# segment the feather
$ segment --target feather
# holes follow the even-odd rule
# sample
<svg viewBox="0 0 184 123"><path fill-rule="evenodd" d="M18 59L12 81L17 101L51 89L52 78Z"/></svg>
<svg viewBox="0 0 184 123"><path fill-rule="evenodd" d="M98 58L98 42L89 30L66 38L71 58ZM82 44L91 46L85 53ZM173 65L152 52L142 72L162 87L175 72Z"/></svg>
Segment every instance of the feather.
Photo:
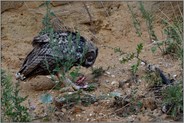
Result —
<svg viewBox="0 0 184 123"><path fill-rule="evenodd" d="M67 32L61 31L60 30L54 32L52 36L48 33L42 34L35 37L34 38L32 42L33 50L28 54L23 63L22 66L19 71L16 75L16 78L22 80L26 80L27 78L31 78L36 76L38 75L42 75L57 74L57 72L55 69L56 67L65 70L66 67L68 70L77 65L81 65L84 67L88 67L93 65L95 61L98 54L98 49L92 42L88 41L77 33L66 31Z"/></svg>

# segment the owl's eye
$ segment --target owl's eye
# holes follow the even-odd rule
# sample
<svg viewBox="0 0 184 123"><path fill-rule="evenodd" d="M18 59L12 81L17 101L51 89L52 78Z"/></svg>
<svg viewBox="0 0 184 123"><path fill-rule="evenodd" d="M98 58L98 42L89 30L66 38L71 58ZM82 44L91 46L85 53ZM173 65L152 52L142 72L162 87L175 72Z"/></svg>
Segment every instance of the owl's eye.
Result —
<svg viewBox="0 0 184 123"><path fill-rule="evenodd" d="M89 52L86 57L86 58L88 62L92 62L93 61L95 57L95 53L92 51L93 52Z"/></svg>
<svg viewBox="0 0 184 123"><path fill-rule="evenodd" d="M88 57L87 60L88 62L92 62L94 59L94 57L92 56Z"/></svg>

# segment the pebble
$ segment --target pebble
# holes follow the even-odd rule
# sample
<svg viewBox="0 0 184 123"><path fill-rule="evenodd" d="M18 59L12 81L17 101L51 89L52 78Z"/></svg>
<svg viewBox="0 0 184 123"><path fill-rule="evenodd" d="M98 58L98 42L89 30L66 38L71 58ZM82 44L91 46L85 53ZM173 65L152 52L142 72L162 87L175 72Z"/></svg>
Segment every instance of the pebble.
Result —
<svg viewBox="0 0 184 123"><path fill-rule="evenodd" d="M94 104L95 106L99 106L97 105L100 103L96 102Z"/></svg>
<svg viewBox="0 0 184 123"><path fill-rule="evenodd" d="M91 119L87 118L86 121L89 121Z"/></svg>
<svg viewBox="0 0 184 123"><path fill-rule="evenodd" d="M142 63L140 64L144 66L146 64L144 62L140 62Z"/></svg>
<svg viewBox="0 0 184 123"><path fill-rule="evenodd" d="M80 117L81 115L80 114L76 114L76 117Z"/></svg>
<svg viewBox="0 0 184 123"><path fill-rule="evenodd" d="M100 117L101 116L105 115L103 113L99 113Z"/></svg>
<svg viewBox="0 0 184 123"><path fill-rule="evenodd" d="M119 82L117 81L113 81L112 80L111 85L113 85L113 87L118 88L119 86Z"/></svg>
<svg viewBox="0 0 184 123"><path fill-rule="evenodd" d="M65 114L66 110L65 108L60 109L63 111L61 112L64 112Z"/></svg>
<svg viewBox="0 0 184 123"><path fill-rule="evenodd" d="M109 83L109 80L105 80L106 83Z"/></svg>
<svg viewBox="0 0 184 123"><path fill-rule="evenodd" d="M168 110L166 106L164 105L161 110L162 110L163 113L166 113Z"/></svg>
<svg viewBox="0 0 184 123"><path fill-rule="evenodd" d="M115 75L111 75L111 77L115 78Z"/></svg>
<svg viewBox="0 0 184 123"><path fill-rule="evenodd" d="M89 115L90 117L94 115L95 114L91 113Z"/></svg>
<svg viewBox="0 0 184 123"><path fill-rule="evenodd" d="M173 78L176 79L177 75L173 75Z"/></svg>
<svg viewBox="0 0 184 123"><path fill-rule="evenodd" d="M130 88L131 84L129 83L125 83L124 86L124 88Z"/></svg>
<svg viewBox="0 0 184 123"><path fill-rule="evenodd" d="M106 71L107 74L110 75L110 72Z"/></svg>

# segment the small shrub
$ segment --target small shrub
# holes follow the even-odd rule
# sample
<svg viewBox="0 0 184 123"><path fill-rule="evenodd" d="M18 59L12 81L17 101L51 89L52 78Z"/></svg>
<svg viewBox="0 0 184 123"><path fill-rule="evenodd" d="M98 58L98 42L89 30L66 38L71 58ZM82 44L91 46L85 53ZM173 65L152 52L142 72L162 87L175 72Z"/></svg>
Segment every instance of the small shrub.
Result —
<svg viewBox="0 0 184 123"><path fill-rule="evenodd" d="M149 72L151 71L147 71L144 77L143 77L145 80L149 85L149 87L152 87L162 85L162 80L160 76L157 72L151 72L153 71Z"/></svg>
<svg viewBox="0 0 184 123"><path fill-rule="evenodd" d="M102 67L98 67L100 68L94 68L92 69L92 73L94 77L95 78L96 78L102 75L105 71Z"/></svg>
<svg viewBox="0 0 184 123"><path fill-rule="evenodd" d="M163 99L163 105L165 105L169 106L169 108L167 112L167 114L168 114L175 118L176 117L183 112L183 88L182 83L178 83L178 84L171 86L166 87L163 91L162 95Z"/></svg>
<svg viewBox="0 0 184 123"><path fill-rule="evenodd" d="M125 56L120 59L120 63L124 63L123 64L130 61L131 59L132 61L135 57L137 60L136 64L132 65L131 67L131 71L134 76L136 75L136 71L137 72L141 61L142 61L139 57L140 54L143 48L143 44L141 43L139 44L138 44L136 48L136 52L135 53L133 52L125 54L127 55ZM121 49L118 48L118 51L117 48L114 49L115 53L119 52L121 57L123 55L126 53L123 53Z"/></svg>
<svg viewBox="0 0 184 123"><path fill-rule="evenodd" d="M27 95L26 97L21 97L19 94L20 90L19 87L19 83L16 83L15 87L14 87L10 76L6 74L4 70L1 70L1 83L2 91L1 104L2 116L1 120L7 122L26 122L30 121L30 117L28 112L28 108L24 106L20 105L27 99Z"/></svg>

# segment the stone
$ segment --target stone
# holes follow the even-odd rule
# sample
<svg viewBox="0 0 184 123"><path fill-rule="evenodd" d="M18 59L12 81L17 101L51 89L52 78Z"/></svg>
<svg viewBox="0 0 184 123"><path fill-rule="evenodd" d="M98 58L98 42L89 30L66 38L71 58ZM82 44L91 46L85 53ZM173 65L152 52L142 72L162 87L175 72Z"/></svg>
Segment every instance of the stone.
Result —
<svg viewBox="0 0 184 123"><path fill-rule="evenodd" d="M111 84L114 88L119 88L119 82L117 81L112 81Z"/></svg>

